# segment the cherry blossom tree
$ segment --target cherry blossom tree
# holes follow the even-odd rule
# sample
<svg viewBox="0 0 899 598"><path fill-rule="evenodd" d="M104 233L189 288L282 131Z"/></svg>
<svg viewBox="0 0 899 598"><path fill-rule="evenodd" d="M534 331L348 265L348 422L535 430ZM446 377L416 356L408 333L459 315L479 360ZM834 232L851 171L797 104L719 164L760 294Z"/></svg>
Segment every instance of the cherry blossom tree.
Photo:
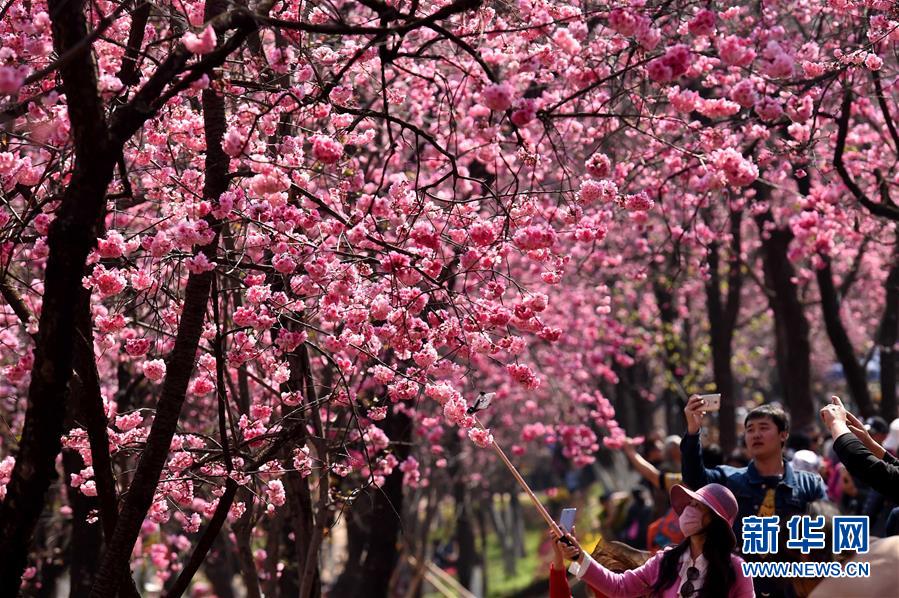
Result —
<svg viewBox="0 0 899 598"><path fill-rule="evenodd" d="M347 519L349 564L335 586L352 595L362 587L386 592L397 565L401 514L418 519L416 498L433 485L449 489L468 522L473 484L489 494L501 472L483 448L499 440L527 465L534 448L554 444L578 467L624 441L614 406L665 404L676 427L676 401L709 380L726 394L721 417L733 419L740 388L751 383L786 401L800 426L812 420L813 390L833 352L861 409L875 410L858 357L880 346L882 411L895 414L896 271L895 107L897 18L891 2L771 2L749 7L677 2L436 1L91 3L7 2L0 18L0 111L5 128L0 149L3 336L0 592L43 592L67 569L74 595L138 594L132 575L151 577L174 597L196 584L199 569L222 596L238 574L249 595L320 595L319 557L331 527ZM498 398L478 426L466 409L478 391L490 389ZM623 392L621 378L639 366L646 374ZM408 545L428 539L427 516ZM68 537L67 552L48 538ZM756 380L774 365L775 380Z"/></svg>

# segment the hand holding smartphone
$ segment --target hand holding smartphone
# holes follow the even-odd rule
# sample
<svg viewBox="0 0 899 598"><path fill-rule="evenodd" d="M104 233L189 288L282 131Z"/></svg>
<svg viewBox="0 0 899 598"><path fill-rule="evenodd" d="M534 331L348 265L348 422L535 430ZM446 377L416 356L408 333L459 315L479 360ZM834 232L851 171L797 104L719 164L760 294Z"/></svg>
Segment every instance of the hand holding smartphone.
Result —
<svg viewBox="0 0 899 598"><path fill-rule="evenodd" d="M559 526L565 534L571 533L573 528L577 509L575 508L565 508L562 512L559 521Z"/></svg>
<svg viewBox="0 0 899 598"><path fill-rule="evenodd" d="M721 393L714 393L712 394L703 394L698 396L705 401L701 409L706 412L715 411L719 411L721 404Z"/></svg>

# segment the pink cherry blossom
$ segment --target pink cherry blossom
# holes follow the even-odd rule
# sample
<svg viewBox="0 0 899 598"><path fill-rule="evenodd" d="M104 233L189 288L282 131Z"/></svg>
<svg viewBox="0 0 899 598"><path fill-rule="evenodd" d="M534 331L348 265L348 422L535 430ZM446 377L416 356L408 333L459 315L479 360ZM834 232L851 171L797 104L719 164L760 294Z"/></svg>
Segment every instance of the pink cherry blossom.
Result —
<svg viewBox="0 0 899 598"><path fill-rule="evenodd" d="M216 263L209 260L207 256L203 253L199 253L186 261L186 266L191 273L200 274L214 270L216 266Z"/></svg>
<svg viewBox="0 0 899 598"><path fill-rule="evenodd" d="M668 47L664 56L655 59L647 65L647 73L652 80L663 83L675 80L686 72L689 66L691 53L688 46L681 44Z"/></svg>
<svg viewBox="0 0 899 598"><path fill-rule="evenodd" d="M758 167L735 150L731 148L716 150L711 154L711 159L715 166L723 172L729 184L739 187L747 186L757 179L759 174Z"/></svg>
<svg viewBox="0 0 899 598"><path fill-rule="evenodd" d="M333 164L339 161L343 154L344 148L342 144L334 138L324 135L315 135L312 139L312 146L313 154L316 159L324 164Z"/></svg>
<svg viewBox="0 0 899 598"><path fill-rule="evenodd" d="M481 102L489 109L495 111L503 111L508 110L512 105L514 89L507 83L499 83L485 86L481 94Z"/></svg>
<svg viewBox="0 0 899 598"><path fill-rule="evenodd" d="M635 212L644 212L652 209L654 202L645 191L641 191L639 194L628 195L625 199L625 207L628 211Z"/></svg>
<svg viewBox="0 0 899 598"><path fill-rule="evenodd" d="M0 66L0 95L13 95L17 93L24 82L25 74L21 69L10 66Z"/></svg>
<svg viewBox="0 0 899 598"><path fill-rule="evenodd" d="M282 506L287 502L286 494L283 483L279 480L272 480L267 483L266 494L267 500L276 506Z"/></svg>
<svg viewBox="0 0 899 598"><path fill-rule="evenodd" d="M882 67L884 63L883 59L873 53L869 53L866 57L864 63L867 68L872 71L879 71Z"/></svg>
<svg viewBox="0 0 899 598"><path fill-rule="evenodd" d="M166 370L166 365L164 361L160 359L156 359L143 362L143 373L151 381L157 382L165 376Z"/></svg>
<svg viewBox="0 0 899 598"><path fill-rule="evenodd" d="M191 32L185 33L182 37L182 42L189 51L195 54L207 54L211 52L215 49L217 41L217 35L210 24L198 35Z"/></svg>
<svg viewBox="0 0 899 598"><path fill-rule="evenodd" d="M125 254L126 248L125 240L117 230L113 230L108 232L105 239L99 239L97 249L101 257L106 258L115 258L120 257Z"/></svg>
<svg viewBox="0 0 899 598"><path fill-rule="evenodd" d="M468 435L472 442L481 448L485 448L489 446L494 442L494 438L489 429L485 429L473 427L468 430Z"/></svg>
<svg viewBox="0 0 899 598"><path fill-rule="evenodd" d="M707 9L704 9L699 11L696 15L688 24L688 29L691 34L697 36L705 36L714 33L715 27L716 14L712 11Z"/></svg>
<svg viewBox="0 0 899 598"><path fill-rule="evenodd" d="M595 153L586 162L585 167L588 173L596 178L601 179L608 177L611 173L611 160L606 154L600 153Z"/></svg>
<svg viewBox="0 0 899 598"><path fill-rule="evenodd" d="M783 113L783 107L776 99L768 97L764 97L754 104L754 109L761 119L767 122L775 122Z"/></svg>
<svg viewBox="0 0 899 598"><path fill-rule="evenodd" d="M127 284L127 280L124 274L120 271L114 269L108 270L102 265L97 265L94 269L89 277L85 277L84 284L85 288L93 288L97 290L102 298L106 298L111 297L120 293L124 290Z"/></svg>
<svg viewBox="0 0 899 598"><path fill-rule="evenodd" d="M739 67L745 67L752 63L755 58L756 54L749 41L735 35L730 35L719 39L717 43L719 55L723 61L729 65Z"/></svg>

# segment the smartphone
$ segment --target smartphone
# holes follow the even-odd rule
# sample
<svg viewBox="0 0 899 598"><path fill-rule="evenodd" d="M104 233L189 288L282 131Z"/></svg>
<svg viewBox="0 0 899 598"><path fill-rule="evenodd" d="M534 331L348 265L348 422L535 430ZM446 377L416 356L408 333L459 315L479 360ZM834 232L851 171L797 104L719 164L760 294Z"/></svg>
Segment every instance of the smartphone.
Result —
<svg viewBox="0 0 899 598"><path fill-rule="evenodd" d="M567 533L571 533L574 524L577 508L566 508L562 511L559 522L559 525L563 532Z"/></svg>
<svg viewBox="0 0 899 598"><path fill-rule="evenodd" d="M712 394L703 394L698 396L706 402L701 410L708 412L709 411L716 411L720 410L721 400L721 393L716 393Z"/></svg>

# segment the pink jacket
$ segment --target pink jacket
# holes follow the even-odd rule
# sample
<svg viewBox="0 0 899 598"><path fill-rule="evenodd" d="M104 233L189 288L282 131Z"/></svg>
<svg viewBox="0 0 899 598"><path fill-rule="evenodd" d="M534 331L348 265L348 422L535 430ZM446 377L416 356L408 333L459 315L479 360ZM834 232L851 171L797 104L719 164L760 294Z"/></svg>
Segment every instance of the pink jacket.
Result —
<svg viewBox="0 0 899 598"><path fill-rule="evenodd" d="M621 573L613 573L588 557L582 565L587 569L579 573L578 577L596 591L617 598L638 597L646 595L659 576L662 557L667 550L657 553L639 568ZM736 580L729 593L728 598L755 598L752 578L744 577L741 568L742 558L731 554L731 561L736 573ZM662 592L661 598L677 598L680 584L676 581Z"/></svg>

